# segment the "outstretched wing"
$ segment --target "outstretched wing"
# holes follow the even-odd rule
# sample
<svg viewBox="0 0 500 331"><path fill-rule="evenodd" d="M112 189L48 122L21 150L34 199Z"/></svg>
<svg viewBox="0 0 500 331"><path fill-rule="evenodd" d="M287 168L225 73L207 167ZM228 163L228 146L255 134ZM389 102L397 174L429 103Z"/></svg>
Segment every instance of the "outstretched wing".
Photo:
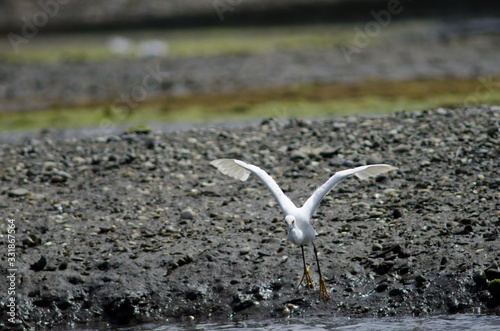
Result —
<svg viewBox="0 0 500 331"><path fill-rule="evenodd" d="M310 218L313 215L323 197L328 193L330 189L334 187L338 182L347 177L354 174L361 179L365 179L382 174L389 171L399 169L396 167L384 164L377 164L375 165L370 165L362 166L337 172L326 182L314 192L312 196L307 200L303 206L304 212L308 213Z"/></svg>
<svg viewBox="0 0 500 331"><path fill-rule="evenodd" d="M224 174L242 181L246 181L251 173L255 174L269 189L277 201L286 216L287 215L292 214L297 208L290 199L286 196L278 185L271 176L266 173L265 171L258 167L239 160L227 159L217 159L209 163L215 167Z"/></svg>

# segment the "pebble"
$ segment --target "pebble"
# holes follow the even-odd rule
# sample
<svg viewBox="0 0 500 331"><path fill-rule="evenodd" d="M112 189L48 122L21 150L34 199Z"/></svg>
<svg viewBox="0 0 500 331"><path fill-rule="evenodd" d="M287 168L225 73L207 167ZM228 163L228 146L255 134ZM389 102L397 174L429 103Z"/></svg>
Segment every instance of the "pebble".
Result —
<svg viewBox="0 0 500 331"><path fill-rule="evenodd" d="M86 163L86 160L84 158L77 156L72 158L72 163L76 164L77 165L82 165Z"/></svg>
<svg viewBox="0 0 500 331"><path fill-rule="evenodd" d="M489 268L485 270L486 278L491 281L496 279L500 279L500 270L492 268Z"/></svg>
<svg viewBox="0 0 500 331"><path fill-rule="evenodd" d="M152 163L153 162L147 161L143 163L143 167L149 170L151 170L155 168L156 166Z"/></svg>
<svg viewBox="0 0 500 331"><path fill-rule="evenodd" d="M418 283L424 283L428 280L426 278L421 275L419 275L415 277L415 281Z"/></svg>
<svg viewBox="0 0 500 331"><path fill-rule="evenodd" d="M371 205L365 202L355 202L351 203L351 206L354 207L356 206L364 209L370 209L371 207Z"/></svg>
<svg viewBox="0 0 500 331"><path fill-rule="evenodd" d="M48 162L44 162L42 166L43 172L51 172L55 169L57 165L56 163L51 161L46 161Z"/></svg>
<svg viewBox="0 0 500 331"><path fill-rule="evenodd" d="M340 146L332 147L328 146L324 146L322 150L320 152L319 150L319 155L323 158L330 158L339 153L339 152L342 148L342 146L338 145Z"/></svg>
<svg viewBox="0 0 500 331"><path fill-rule="evenodd" d="M295 161L302 160L307 158L307 155L302 152L298 151L292 151L290 155L290 159L291 161Z"/></svg>
<svg viewBox="0 0 500 331"><path fill-rule="evenodd" d="M445 109L440 107L440 109L439 107L436 111L437 114L445 116L448 115L448 111Z"/></svg>
<svg viewBox="0 0 500 331"><path fill-rule="evenodd" d="M489 292L487 291L482 291L479 295L478 297L481 302L484 303L488 302L491 298L491 296Z"/></svg>
<svg viewBox="0 0 500 331"><path fill-rule="evenodd" d="M393 152L398 153L405 153L411 151L412 147L411 145L407 144L400 144L392 149Z"/></svg>
<svg viewBox="0 0 500 331"><path fill-rule="evenodd" d="M193 219L195 215L193 211L189 208L185 209L186 210L181 211L180 217L183 219Z"/></svg>
<svg viewBox="0 0 500 331"><path fill-rule="evenodd" d="M249 254L251 250L250 251L250 247L244 247L240 249L240 255L244 255Z"/></svg>
<svg viewBox="0 0 500 331"><path fill-rule="evenodd" d="M44 269L47 264L47 261L45 257L44 256L40 256L42 257L35 263L31 265L30 264L30 269L34 270L35 271L40 271Z"/></svg>
<svg viewBox="0 0 500 331"><path fill-rule="evenodd" d="M59 175L55 175L51 177L50 182L51 183L62 183L66 181L67 180L63 177Z"/></svg>
<svg viewBox="0 0 500 331"><path fill-rule="evenodd" d="M487 280L485 272L481 269L482 270L476 270L473 274L473 280L478 286L485 287L487 284Z"/></svg>
<svg viewBox="0 0 500 331"><path fill-rule="evenodd" d="M9 191L8 194L11 197L18 197L25 196L30 193L30 191L26 189L22 188L18 188Z"/></svg>
<svg viewBox="0 0 500 331"><path fill-rule="evenodd" d="M45 195L43 194L34 193L30 193L29 198L31 200L40 200L45 199Z"/></svg>
<svg viewBox="0 0 500 331"><path fill-rule="evenodd" d="M389 296L395 296L402 295L403 293L403 291L401 289L397 288L393 289L392 289L388 292Z"/></svg>
<svg viewBox="0 0 500 331"><path fill-rule="evenodd" d="M165 233L176 233L179 231L173 227L174 226L169 225L165 227L164 230Z"/></svg>
<svg viewBox="0 0 500 331"><path fill-rule="evenodd" d="M379 293L383 292L388 288L388 284L384 283L382 283L378 285L375 289L375 291Z"/></svg>
<svg viewBox="0 0 500 331"><path fill-rule="evenodd" d="M440 263L442 265L446 265L448 262L448 258L445 256L443 256Z"/></svg>
<svg viewBox="0 0 500 331"><path fill-rule="evenodd" d="M402 217L403 215L402 211L399 209L397 208L393 210L393 215L394 219L397 219Z"/></svg>

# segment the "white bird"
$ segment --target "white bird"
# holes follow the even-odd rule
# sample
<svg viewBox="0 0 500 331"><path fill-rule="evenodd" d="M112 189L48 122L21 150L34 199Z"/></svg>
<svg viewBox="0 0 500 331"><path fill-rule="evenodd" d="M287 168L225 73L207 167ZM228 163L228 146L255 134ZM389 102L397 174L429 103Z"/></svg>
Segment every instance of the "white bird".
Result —
<svg viewBox="0 0 500 331"><path fill-rule="evenodd" d="M304 267L304 273L299 285L300 286L305 279L309 290L313 286L313 282L309 273L309 266L306 266L303 246L312 242L318 268L320 288L320 294L325 301L327 296L329 296L326 286L321 274L316 246L313 241L315 239L316 233L310 221L320 202L323 198L338 182L347 177L354 174L361 179L365 179L382 174L389 171L398 169L396 167L385 164L368 165L340 171L331 176L323 185L316 189L310 198L299 208L285 195L273 178L260 168L254 165L248 164L242 161L233 159L217 159L209 163L226 175L242 181L246 181L251 173L255 174L269 189L279 204L285 216L285 220L287 228L287 238L293 243L301 247Z"/></svg>

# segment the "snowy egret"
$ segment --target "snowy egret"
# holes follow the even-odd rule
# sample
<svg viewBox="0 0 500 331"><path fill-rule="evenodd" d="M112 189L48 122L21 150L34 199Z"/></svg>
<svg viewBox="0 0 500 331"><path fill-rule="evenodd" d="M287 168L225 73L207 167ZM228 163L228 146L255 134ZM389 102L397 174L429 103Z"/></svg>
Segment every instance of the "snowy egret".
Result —
<svg viewBox="0 0 500 331"><path fill-rule="evenodd" d="M310 266L306 266L303 246L312 242L318 268L320 288L320 295L325 301L327 296L329 296L326 286L321 274L317 251L314 241L316 233L311 224L311 218L323 197L341 180L353 174L362 179L366 179L398 168L385 164L379 164L362 166L337 172L326 181L323 185L316 189L310 198L299 208L286 196L272 177L259 167L234 159L219 159L209 162L217 169L224 174L242 181L246 181L251 173L255 174L269 189L279 204L285 216L285 220L287 229L287 238L293 243L301 247L303 261L304 271L299 287L305 279L308 289L314 286L309 271Z"/></svg>

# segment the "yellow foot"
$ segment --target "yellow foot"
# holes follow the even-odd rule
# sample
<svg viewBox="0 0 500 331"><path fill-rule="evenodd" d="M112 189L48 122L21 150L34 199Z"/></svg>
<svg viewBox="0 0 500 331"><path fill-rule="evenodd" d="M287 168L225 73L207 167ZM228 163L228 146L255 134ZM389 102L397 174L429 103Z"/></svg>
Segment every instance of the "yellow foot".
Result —
<svg viewBox="0 0 500 331"><path fill-rule="evenodd" d="M307 284L308 290L312 290L311 289L313 286L312 278L311 277L309 271L310 266L306 266L308 267L304 270L304 272L303 276L299 284L299 286L301 285L305 278Z"/></svg>
<svg viewBox="0 0 500 331"><path fill-rule="evenodd" d="M325 283L322 277L319 281L320 285L320 293L319 291L320 297L323 296L323 300L327 301L326 300L326 296L330 296L329 295L327 291Z"/></svg>

